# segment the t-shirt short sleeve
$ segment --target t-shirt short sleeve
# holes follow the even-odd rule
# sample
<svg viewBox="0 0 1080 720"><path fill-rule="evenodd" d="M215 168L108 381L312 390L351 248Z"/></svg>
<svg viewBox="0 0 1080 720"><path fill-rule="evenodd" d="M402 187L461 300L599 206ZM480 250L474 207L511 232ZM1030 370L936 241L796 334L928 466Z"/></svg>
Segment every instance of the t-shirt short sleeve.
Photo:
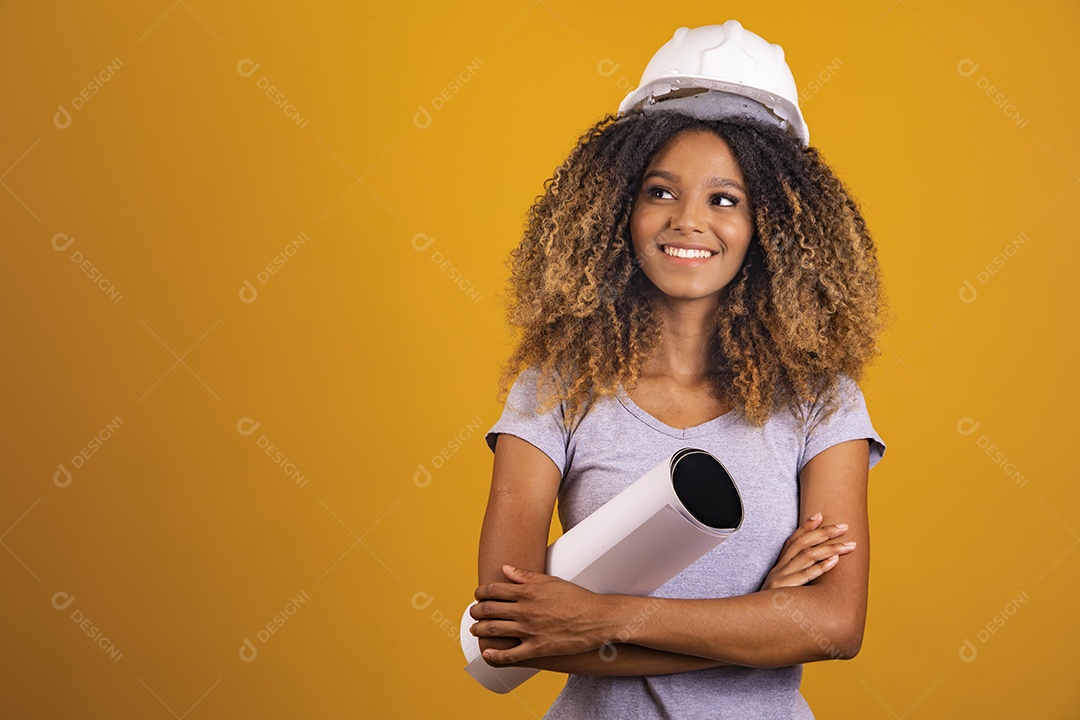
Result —
<svg viewBox="0 0 1080 720"><path fill-rule="evenodd" d="M871 423L864 397L857 383L849 375L841 374L835 387L837 399L837 409L825 419L818 419L822 403L815 405L811 412L805 444L799 460L798 469L800 473L807 462L821 451L836 444L853 439L866 439L870 440L869 455L869 468L873 468L883 456L886 448L885 444Z"/></svg>
<svg viewBox="0 0 1080 720"><path fill-rule="evenodd" d="M516 436L530 443L546 454L557 467L561 475L565 475L569 433L563 428L563 404L559 403L546 413L538 413L537 390L536 386L538 370L532 365L521 373L511 387L501 416L486 434L485 439L490 449L494 452L498 433L504 433Z"/></svg>

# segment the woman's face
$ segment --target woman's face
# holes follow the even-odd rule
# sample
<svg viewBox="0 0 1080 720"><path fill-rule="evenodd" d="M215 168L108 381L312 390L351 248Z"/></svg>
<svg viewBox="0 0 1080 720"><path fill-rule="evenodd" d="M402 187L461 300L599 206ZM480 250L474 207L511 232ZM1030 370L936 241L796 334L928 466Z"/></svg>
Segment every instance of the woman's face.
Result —
<svg viewBox="0 0 1080 720"><path fill-rule="evenodd" d="M743 175L727 143L711 131L689 130L675 135L656 153L645 170L641 187L632 207L630 226L634 249L643 271L661 293L671 298L686 300L714 297L733 279L742 265L753 234L753 217ZM681 257L676 256L679 248L690 250Z"/></svg>

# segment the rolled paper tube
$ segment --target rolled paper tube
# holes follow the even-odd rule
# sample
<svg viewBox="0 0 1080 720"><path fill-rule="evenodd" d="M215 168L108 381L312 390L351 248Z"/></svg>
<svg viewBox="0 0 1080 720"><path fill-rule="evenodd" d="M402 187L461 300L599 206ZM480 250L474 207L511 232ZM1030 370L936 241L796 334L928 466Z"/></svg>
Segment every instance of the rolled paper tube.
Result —
<svg viewBox="0 0 1080 720"><path fill-rule="evenodd" d="M738 487L722 464L712 454L698 449L684 448L671 455L557 539L547 550L546 572L598 593L649 595L736 532L743 522L743 507ZM475 621L468 612L475 602L466 607L460 626L461 645L468 663L465 670L486 688L498 693L508 693L540 671L532 668L494 668L481 657L478 640L469 630Z"/></svg>

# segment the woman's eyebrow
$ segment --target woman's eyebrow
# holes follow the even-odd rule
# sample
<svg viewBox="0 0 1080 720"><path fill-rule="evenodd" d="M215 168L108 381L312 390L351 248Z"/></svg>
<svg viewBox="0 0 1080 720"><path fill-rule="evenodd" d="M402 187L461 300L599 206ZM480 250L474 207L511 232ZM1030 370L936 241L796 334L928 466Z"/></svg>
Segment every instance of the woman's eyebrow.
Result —
<svg viewBox="0 0 1080 720"><path fill-rule="evenodd" d="M724 177L717 176L710 179L705 186L712 187L720 186L725 187L731 187L745 193L745 190L741 184L733 179ZM661 169L655 169L647 172L643 179L647 179L653 176L657 176L677 184L681 180L675 173Z"/></svg>
<svg viewBox="0 0 1080 720"><path fill-rule="evenodd" d="M713 177L706 185L710 187L718 186L731 187L745 193L745 190L741 184L733 179L724 177Z"/></svg>

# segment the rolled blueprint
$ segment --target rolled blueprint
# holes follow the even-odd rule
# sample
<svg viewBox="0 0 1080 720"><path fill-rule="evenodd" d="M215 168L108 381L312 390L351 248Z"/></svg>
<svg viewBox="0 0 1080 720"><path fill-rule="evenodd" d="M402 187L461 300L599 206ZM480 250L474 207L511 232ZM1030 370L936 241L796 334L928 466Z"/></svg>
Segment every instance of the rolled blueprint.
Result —
<svg viewBox="0 0 1080 720"><path fill-rule="evenodd" d="M739 489L725 468L713 455L698 449L684 448L671 455L552 543L547 549L546 572L594 592L645 595L650 594L737 531L744 517ZM480 656L479 641L469 630L474 621L468 611L475 602L466 607L460 626L461 645L468 662L465 670L486 688L498 693L508 693L540 671L532 668L493 668Z"/></svg>

